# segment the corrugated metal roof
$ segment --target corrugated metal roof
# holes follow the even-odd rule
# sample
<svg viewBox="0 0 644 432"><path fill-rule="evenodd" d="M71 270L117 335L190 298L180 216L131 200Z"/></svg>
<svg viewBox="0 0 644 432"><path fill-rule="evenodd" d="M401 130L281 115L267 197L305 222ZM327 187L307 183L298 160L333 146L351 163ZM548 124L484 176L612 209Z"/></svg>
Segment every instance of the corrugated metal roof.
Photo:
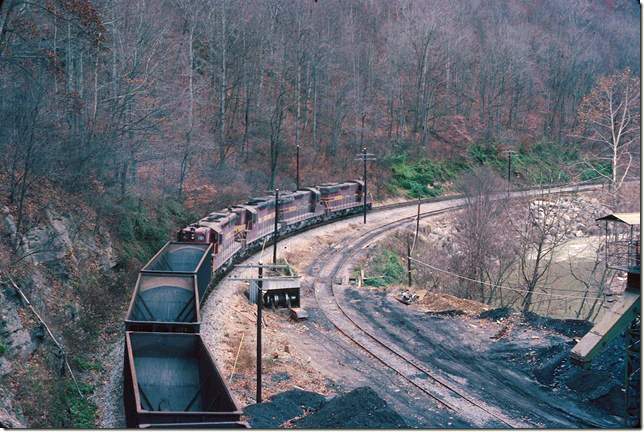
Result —
<svg viewBox="0 0 644 432"><path fill-rule="evenodd" d="M636 213L616 213L602 217L603 218L595 219L598 221L602 220L611 221L616 221L624 223L630 225L640 225L640 213L638 212Z"/></svg>

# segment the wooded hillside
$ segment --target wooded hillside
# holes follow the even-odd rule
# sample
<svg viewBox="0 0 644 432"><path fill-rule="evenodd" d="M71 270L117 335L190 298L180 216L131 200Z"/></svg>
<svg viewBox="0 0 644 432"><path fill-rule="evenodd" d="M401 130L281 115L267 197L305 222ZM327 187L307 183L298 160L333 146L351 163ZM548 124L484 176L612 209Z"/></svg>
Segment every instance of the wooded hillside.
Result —
<svg viewBox="0 0 644 432"><path fill-rule="evenodd" d="M471 145L527 150L544 139L555 151L588 145L577 108L599 78L618 71L639 77L639 8L636 2L624 0L584 1L410 1L268 0L264 1L116 0L4 0L0 1L0 137L3 193L20 218L29 202L29 189L43 176L100 209L130 194L148 197L173 197L204 202L260 193L270 187L294 188L295 145L301 145L303 184L358 176L353 155L365 146L381 159L403 153L411 159L453 160L463 156ZM386 173L390 166L380 161L379 169Z"/></svg>

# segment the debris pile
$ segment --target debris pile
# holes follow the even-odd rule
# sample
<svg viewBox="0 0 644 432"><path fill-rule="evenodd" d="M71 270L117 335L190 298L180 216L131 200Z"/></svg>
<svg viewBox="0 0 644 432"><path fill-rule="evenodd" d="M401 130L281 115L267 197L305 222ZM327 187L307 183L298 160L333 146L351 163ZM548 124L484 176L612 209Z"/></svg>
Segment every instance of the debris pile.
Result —
<svg viewBox="0 0 644 432"><path fill-rule="evenodd" d="M489 306L473 300L464 299L445 293L428 293L418 300L417 304L424 310L428 312L446 312L450 311L451 315L455 315L452 311L461 311L456 314L477 315L488 310Z"/></svg>
<svg viewBox="0 0 644 432"><path fill-rule="evenodd" d="M398 298L398 300L405 304L409 305L414 302L418 300L419 298L418 294L408 291L404 291Z"/></svg>

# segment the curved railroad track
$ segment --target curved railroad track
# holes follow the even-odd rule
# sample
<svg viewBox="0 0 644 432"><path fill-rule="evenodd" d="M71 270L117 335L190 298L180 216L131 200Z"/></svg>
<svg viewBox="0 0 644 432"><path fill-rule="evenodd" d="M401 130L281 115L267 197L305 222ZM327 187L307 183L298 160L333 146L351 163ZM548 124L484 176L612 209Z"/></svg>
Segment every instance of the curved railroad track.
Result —
<svg viewBox="0 0 644 432"><path fill-rule="evenodd" d="M416 216L401 219L381 226L364 234L322 262L313 283L316 299L325 314L335 328L376 359L402 377L407 382L440 405L457 413L468 412L470 419L481 426L492 427L528 427L529 425L511 420L493 408L478 402L468 395L454 388L436 376L428 369L380 339L351 318L336 296L334 282L347 260L356 252L368 244L374 237L414 221ZM457 206L444 209L421 213L421 219L442 214L461 207Z"/></svg>
<svg viewBox="0 0 644 432"><path fill-rule="evenodd" d="M465 415L467 420L480 427L535 427L536 425L508 417L496 407L487 404L470 395L464 390L455 388L411 355L403 352L395 346L379 337L350 315L336 293L335 283L347 262L352 256L369 245L374 239L389 231L407 224L416 220L416 216L407 216L382 225L363 233L359 237L343 241L334 248L320 255L309 267L314 278L313 285L316 300L323 313L337 330L378 361L435 402L436 404L461 415ZM443 209L421 212L420 217L422 219L443 214L463 207L462 199L452 198L453 204ZM412 203L408 202L386 206L375 207L374 210L385 210L412 205L418 201ZM557 188L557 193L565 193L579 190L579 187ZM446 201L451 198L437 199L428 202ZM581 419L576 419L581 427L585 422ZM596 186L590 185L582 189L590 189ZM514 192L515 196L524 192Z"/></svg>

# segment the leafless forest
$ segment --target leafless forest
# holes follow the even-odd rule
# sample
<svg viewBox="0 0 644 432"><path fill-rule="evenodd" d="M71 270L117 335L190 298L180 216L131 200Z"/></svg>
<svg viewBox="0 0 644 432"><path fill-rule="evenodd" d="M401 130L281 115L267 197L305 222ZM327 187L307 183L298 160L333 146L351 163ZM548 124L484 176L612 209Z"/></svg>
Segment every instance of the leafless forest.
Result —
<svg viewBox="0 0 644 432"><path fill-rule="evenodd" d="M577 145L592 150L583 138L591 135L578 111L600 77L619 72L639 83L639 7L635 1L365 1L205 1L3 0L0 4L0 136L3 192L20 215L28 204L30 188L44 179L98 208L129 194L198 199L208 196L258 192L273 186L293 187L296 144L301 146L303 183L354 175L353 155L364 146L379 155L405 153L415 158L447 159L460 157L471 143L492 142L500 148L533 142L544 137L561 146Z"/></svg>

